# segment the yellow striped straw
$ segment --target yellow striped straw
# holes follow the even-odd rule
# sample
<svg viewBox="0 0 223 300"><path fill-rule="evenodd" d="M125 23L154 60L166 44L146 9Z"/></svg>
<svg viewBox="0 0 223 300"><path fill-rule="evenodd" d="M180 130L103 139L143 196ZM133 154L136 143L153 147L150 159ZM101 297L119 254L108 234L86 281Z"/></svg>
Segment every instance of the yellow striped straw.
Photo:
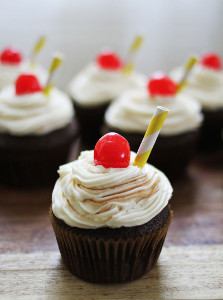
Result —
<svg viewBox="0 0 223 300"><path fill-rule="evenodd" d="M63 60L63 57L60 55L56 55L53 59L49 69L49 76L46 84L44 90L43 88L43 93L47 96L51 95L50 94L50 92L54 86L53 82L52 84L52 79L55 72L60 66Z"/></svg>
<svg viewBox="0 0 223 300"><path fill-rule="evenodd" d="M123 69L123 71L125 74L129 74L133 71L134 67L134 59L135 55L141 46L143 42L144 38L140 35L136 37L131 46L129 50L129 54L128 55L129 57L126 64L125 65Z"/></svg>
<svg viewBox="0 0 223 300"><path fill-rule="evenodd" d="M157 106L153 116L148 127L144 137L141 143L134 161L132 165L137 166L142 169L145 165L147 161L155 143L158 136L165 120L169 110L166 108L161 106Z"/></svg>
<svg viewBox="0 0 223 300"><path fill-rule="evenodd" d="M197 58L193 57L190 57L185 65L184 69L185 71L182 78L179 83L178 85L177 92L177 93L181 91L184 87L186 85L186 81L192 69L197 62L198 61Z"/></svg>
<svg viewBox="0 0 223 300"><path fill-rule="evenodd" d="M47 40L45 36L41 36L38 40L34 46L34 48L33 48L30 56L31 64L32 65L36 64L35 63L35 60L36 56L42 49L46 43L46 39Z"/></svg>

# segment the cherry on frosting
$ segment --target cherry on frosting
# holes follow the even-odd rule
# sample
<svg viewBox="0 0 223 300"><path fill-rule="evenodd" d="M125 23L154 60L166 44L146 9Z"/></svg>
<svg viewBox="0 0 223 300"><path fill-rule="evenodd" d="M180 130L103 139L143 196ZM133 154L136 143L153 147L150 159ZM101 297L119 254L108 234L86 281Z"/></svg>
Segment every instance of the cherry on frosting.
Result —
<svg viewBox="0 0 223 300"><path fill-rule="evenodd" d="M0 56L1 63L4 64L13 64L11 65L19 64L22 60L22 56L18 49L14 48L10 47L12 48L7 48L3 50Z"/></svg>
<svg viewBox="0 0 223 300"><path fill-rule="evenodd" d="M177 84L163 73L159 72L159 73L154 74L150 79L148 83L147 87L151 96L174 96L177 90Z"/></svg>
<svg viewBox="0 0 223 300"><path fill-rule="evenodd" d="M94 159L95 165L101 165L106 168L125 168L129 166L130 160L130 147L128 142L125 138L118 134L113 132L106 134L99 139L95 146L94 151Z"/></svg>
<svg viewBox="0 0 223 300"><path fill-rule="evenodd" d="M98 65L103 69L105 69L116 70L121 68L123 64L119 57L113 52L108 50L101 52L98 56L96 60L97 60Z"/></svg>
<svg viewBox="0 0 223 300"><path fill-rule="evenodd" d="M209 68L213 69L219 71L217 70L221 70L221 60L219 56L217 54L213 53L207 53L203 55L201 59L201 64L206 67Z"/></svg>
<svg viewBox="0 0 223 300"><path fill-rule="evenodd" d="M42 91L42 88L36 76L32 74L28 73L23 73L17 78L15 83L16 95L20 95L33 93Z"/></svg>

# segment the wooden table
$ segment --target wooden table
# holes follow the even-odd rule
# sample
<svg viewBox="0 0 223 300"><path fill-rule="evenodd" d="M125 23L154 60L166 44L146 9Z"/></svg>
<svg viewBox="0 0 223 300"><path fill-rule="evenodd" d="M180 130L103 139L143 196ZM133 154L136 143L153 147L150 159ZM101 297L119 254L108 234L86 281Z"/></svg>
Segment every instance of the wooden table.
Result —
<svg viewBox="0 0 223 300"><path fill-rule="evenodd" d="M48 216L48 210L51 200L52 188L33 190L18 190L0 187L0 296L5 300L6 296L27 299L31 296L60 299L64 296L77 299L212 299L223 299L223 153L216 153L212 155L205 155L197 156L189 167L187 175L179 181L174 183L174 195L171 201L174 212L174 219L168 234L165 244L158 262L153 270L141 279L131 283L110 285L97 285L84 282L71 275L65 268L61 260L54 234Z"/></svg>

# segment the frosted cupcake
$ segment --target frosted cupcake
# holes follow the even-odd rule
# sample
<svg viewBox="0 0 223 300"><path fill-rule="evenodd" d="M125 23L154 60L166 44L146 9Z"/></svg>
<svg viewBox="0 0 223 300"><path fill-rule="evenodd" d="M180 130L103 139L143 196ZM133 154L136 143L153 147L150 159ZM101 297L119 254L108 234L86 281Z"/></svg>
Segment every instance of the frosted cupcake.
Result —
<svg viewBox="0 0 223 300"><path fill-rule="evenodd" d="M10 84L13 84L18 76L20 74L24 72L30 72L36 75L41 83L45 85L46 79L47 81L48 72L42 67L36 64L31 65L30 61L26 60L24 60L22 55L20 51L15 48L11 47L3 50L0 55L0 89Z"/></svg>
<svg viewBox="0 0 223 300"><path fill-rule="evenodd" d="M142 169L132 164L136 154L131 152L127 141L118 134L110 133L101 138L96 145L94 151L83 151L77 160L60 167L59 171L59 178L56 183L53 192L50 213L51 222L55 233L62 258L69 271L78 277L87 281L101 283L109 283L131 281L141 277L153 267L159 257L172 217L172 213L168 204L172 194L172 187L166 176L162 172L147 163Z"/></svg>
<svg viewBox="0 0 223 300"><path fill-rule="evenodd" d="M15 85L10 85L4 88L0 93L0 179L1 183L28 187L38 185L49 184L55 180L57 171L59 165L66 162L70 147L74 139L76 132L76 128L73 122L73 117L74 113L71 101L66 94L55 88L51 92L49 97L44 94L41 86L38 80L34 75L26 73L19 76L16 81Z"/></svg>
<svg viewBox="0 0 223 300"><path fill-rule="evenodd" d="M199 149L205 151L214 150L222 147L223 110L223 75L222 66L221 62L220 57L213 53L208 53L201 57L199 64L196 65L192 71L190 76L187 81L187 84L184 89L183 93L192 97L199 102L202 106L204 117L204 121L201 132L201 136L199 144ZM171 72L171 77L176 80L180 80L184 69L180 67L176 69Z"/></svg>
<svg viewBox="0 0 223 300"><path fill-rule="evenodd" d="M154 110L156 106L164 106L170 110L164 126L160 132L160 136L155 146L155 150L151 153L150 160L153 165L161 169L169 176L175 179L183 173L194 153L202 120L201 108L200 104L192 99L192 97L180 93L176 93L177 89L177 85L170 79L162 73L156 73L149 81L147 87L130 90L124 93L113 102L106 112L105 117L105 123L104 132L115 131L127 138L133 151L137 151L139 145L143 137L147 127L153 115Z"/></svg>
<svg viewBox="0 0 223 300"><path fill-rule="evenodd" d="M117 55L111 51L102 51L95 60L95 61L84 68L71 82L68 87L68 92L72 98L79 122L81 126L82 135L85 136L88 141L92 141L95 143L99 136L99 129L102 123L105 110L113 99L129 88L142 86L145 82L145 76L134 71L129 75L125 75L123 71L123 63Z"/></svg>

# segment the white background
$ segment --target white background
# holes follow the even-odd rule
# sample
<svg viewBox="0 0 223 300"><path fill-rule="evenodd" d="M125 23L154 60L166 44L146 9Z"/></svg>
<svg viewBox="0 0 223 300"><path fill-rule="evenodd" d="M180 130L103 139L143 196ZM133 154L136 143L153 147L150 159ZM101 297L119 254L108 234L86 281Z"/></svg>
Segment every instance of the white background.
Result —
<svg viewBox="0 0 223 300"><path fill-rule="evenodd" d="M135 35L140 33L144 35L146 41L137 56L137 68L148 75L152 72L159 70L163 70L167 72L172 68L184 62L190 54L199 54L207 50L217 51L223 57L223 0L217 0L37 0L0 0L0 50L9 45L19 45L24 54L28 55L33 45L39 36L45 33L48 37L48 43L38 59L46 68L49 64L54 51L59 50L65 54L66 58L57 78L58 85L63 88L72 77L76 73L87 63L93 60L99 50L108 45L115 50L124 58Z"/></svg>

